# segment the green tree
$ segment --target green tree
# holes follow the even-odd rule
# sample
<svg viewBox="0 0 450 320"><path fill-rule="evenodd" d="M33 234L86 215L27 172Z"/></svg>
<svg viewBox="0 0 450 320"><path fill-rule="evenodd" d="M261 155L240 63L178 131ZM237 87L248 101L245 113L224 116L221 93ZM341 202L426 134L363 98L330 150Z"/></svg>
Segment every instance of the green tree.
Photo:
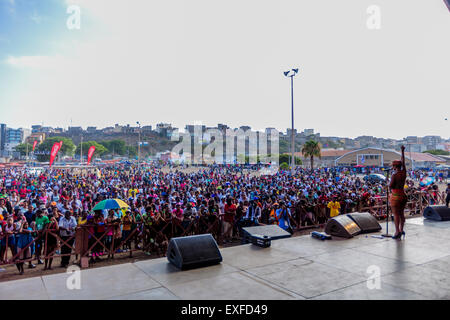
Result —
<svg viewBox="0 0 450 320"><path fill-rule="evenodd" d="M344 144L341 142L334 142L331 140L325 140L324 144L326 144L328 149L329 148L336 149L344 147Z"/></svg>
<svg viewBox="0 0 450 320"><path fill-rule="evenodd" d="M21 156L25 156L27 153L27 147L28 149L28 153L31 153L32 151L32 145L27 143L23 143L25 144L20 144L15 147L15 151L20 153Z"/></svg>
<svg viewBox="0 0 450 320"><path fill-rule="evenodd" d="M435 155L450 155L450 152L449 152L445 150L426 150L428 151L424 151L423 153L427 153Z"/></svg>
<svg viewBox="0 0 450 320"><path fill-rule="evenodd" d="M54 143L62 141L63 142L61 150L59 151L59 155L69 156L73 156L76 148L73 143L72 139L64 137L57 136L48 138L42 143L38 146L36 151L37 155L37 160L41 162L45 162L49 161L50 157L50 153Z"/></svg>
<svg viewBox="0 0 450 320"><path fill-rule="evenodd" d="M86 142L81 143L83 144L79 144L75 152L76 155L79 155L81 151L81 147L82 145L83 156L87 156L89 149L91 146L95 146L95 151L93 157L101 156L102 155L108 151L108 149L103 145L95 141L88 141Z"/></svg>
<svg viewBox="0 0 450 320"><path fill-rule="evenodd" d="M280 164L285 163L289 166L290 166L291 159L291 155L289 154L280 154L279 158L279 162ZM296 165L302 165L302 161L301 158L297 157L294 156L294 160Z"/></svg>
<svg viewBox="0 0 450 320"><path fill-rule="evenodd" d="M136 157L138 153L137 147L133 146L126 146L126 150L125 154L131 158L132 157ZM142 156L142 153L141 154Z"/></svg>
<svg viewBox="0 0 450 320"><path fill-rule="evenodd" d="M122 156L126 154L127 150L125 141L121 140L111 140L107 141L103 141L99 143L104 146L108 150L107 153L109 154L113 154Z"/></svg>
<svg viewBox="0 0 450 320"><path fill-rule="evenodd" d="M308 157L310 158L311 166L311 170L313 170L314 166L314 157L318 157L320 160L321 156L321 146L319 142L311 140L308 140L303 146L301 151L305 158Z"/></svg>
<svg viewBox="0 0 450 320"><path fill-rule="evenodd" d="M289 165L285 162L283 162L282 164L281 162L280 168L283 170L288 170L289 169Z"/></svg>

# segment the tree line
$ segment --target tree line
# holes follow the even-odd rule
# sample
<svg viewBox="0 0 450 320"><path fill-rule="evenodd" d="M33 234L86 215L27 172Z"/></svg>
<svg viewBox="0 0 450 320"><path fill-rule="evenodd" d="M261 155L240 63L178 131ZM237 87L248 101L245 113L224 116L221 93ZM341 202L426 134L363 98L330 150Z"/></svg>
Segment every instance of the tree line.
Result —
<svg viewBox="0 0 450 320"><path fill-rule="evenodd" d="M122 156L126 156L133 157L137 156L137 146L127 145L125 141L121 140L98 141L86 141L81 143L76 146L70 138L57 136L48 138L42 143L37 146L34 153L38 161L43 162L48 162L50 158L50 152L55 142L63 142L62 147L58 154L61 156L67 156L72 157L76 155L80 155L82 151L83 156L87 156L90 147L95 145L95 151L93 157L100 157L105 155ZM16 146L15 150L24 156L28 153L32 154L32 145L27 143Z"/></svg>
<svg viewBox="0 0 450 320"><path fill-rule="evenodd" d="M50 158L50 152L55 142L63 142L62 147L58 154L61 156L68 156L72 157L76 155L80 155L82 151L83 156L87 156L90 147L95 145L95 151L93 157L100 157L104 155L123 156L133 157L137 156L137 147L128 145L123 140L95 141L89 141L83 142L76 146L70 138L56 136L48 138L42 143L37 146L34 153L38 161L43 162L48 162ZM304 157L310 159L311 168L313 168L314 158L321 158L321 145L319 142L312 140L308 140L302 147L301 151ZM20 144L14 149L23 156L32 152L32 144ZM290 168L290 154L280 154L279 159L280 166L284 169ZM295 157L295 165L301 165L302 161L299 157ZM248 157L246 157L246 162L248 161Z"/></svg>

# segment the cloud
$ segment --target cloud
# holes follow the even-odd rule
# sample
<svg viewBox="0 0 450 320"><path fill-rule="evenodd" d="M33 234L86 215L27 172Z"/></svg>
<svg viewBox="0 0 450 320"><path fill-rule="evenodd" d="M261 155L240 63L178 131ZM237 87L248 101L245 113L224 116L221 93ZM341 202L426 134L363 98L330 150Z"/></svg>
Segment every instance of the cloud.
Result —
<svg viewBox="0 0 450 320"><path fill-rule="evenodd" d="M16 91L10 81L7 103L22 122L18 126L43 121L54 126L64 126L73 118L74 124L104 126L120 122L124 124L139 120L143 123L171 122L178 127L198 119L208 125L223 122L233 127L246 124L261 127L267 126L282 129L290 125L290 86L281 71L300 65L302 73L295 81L295 124L297 128L312 127L324 134L354 136L362 134L393 136L430 134L434 125L425 126L415 112L404 113L401 106L410 110L423 110L424 106L432 106L434 113L446 112L446 100L448 42L444 41L450 21L424 4L409 15L408 34L400 24L387 25L389 33L373 33L365 29L365 7L345 6L329 0L330 9L323 11L323 4L308 4L308 10L299 2L260 0L238 1L195 0L191 2L134 0L132 6L124 0L64 0L67 5L81 6L81 30L71 30L51 40L58 43L58 55L43 53L39 56L10 56L5 62L14 70ZM431 22L412 23L428 8L425 18L438 17ZM389 9L400 14L405 6L393 3ZM285 12L296 12L298 19L285 19ZM407 118L402 125L397 125L397 114Z"/></svg>

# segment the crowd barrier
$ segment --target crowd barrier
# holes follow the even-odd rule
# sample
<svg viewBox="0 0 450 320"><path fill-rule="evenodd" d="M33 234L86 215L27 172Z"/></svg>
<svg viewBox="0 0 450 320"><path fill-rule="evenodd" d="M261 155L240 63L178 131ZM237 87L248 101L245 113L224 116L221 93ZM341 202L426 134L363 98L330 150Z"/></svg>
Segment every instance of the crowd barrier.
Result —
<svg viewBox="0 0 450 320"><path fill-rule="evenodd" d="M0 265L8 265L16 263L59 258L67 256L75 258L75 262L87 266L86 262L100 256L112 259L124 248L131 258L134 251L142 251L158 256L164 256L167 248L168 242L171 238L200 234L211 233L219 245L223 245L223 216L207 215L188 220L182 221L176 218L164 219L147 219L133 224L130 231L124 232L119 222L101 225L79 225L71 236L62 237L57 230L47 229L34 233L31 241L24 248L15 248L16 241L11 238L18 234L0 234L1 245L0 256ZM323 227L329 218L329 209L323 206L314 206L314 212L307 212L299 206L291 208L290 223L293 232ZM377 205L367 206L359 203L355 206L342 210L341 214L353 212L369 212L380 220L386 218L386 196L377 199ZM422 214L424 208L430 204L430 195L423 192L416 192L409 194L405 214ZM241 227L253 225L252 223L243 223L239 221L233 227L233 233L237 239L242 239L240 232ZM266 211L265 216L259 224L270 224ZM25 255L32 248L32 256Z"/></svg>

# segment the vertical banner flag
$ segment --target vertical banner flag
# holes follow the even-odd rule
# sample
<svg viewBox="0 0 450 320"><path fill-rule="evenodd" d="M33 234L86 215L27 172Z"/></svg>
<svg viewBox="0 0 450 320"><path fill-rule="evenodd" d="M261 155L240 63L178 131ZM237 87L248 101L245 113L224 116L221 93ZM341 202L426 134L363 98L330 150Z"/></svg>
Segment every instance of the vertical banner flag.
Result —
<svg viewBox="0 0 450 320"><path fill-rule="evenodd" d="M95 151L95 146L91 146L88 151L88 154L87 165L89 165L91 161L93 155Z"/></svg>
<svg viewBox="0 0 450 320"><path fill-rule="evenodd" d="M36 145L37 145L38 141L36 141L38 140L34 141L32 150L34 153L35 149Z"/></svg>
<svg viewBox="0 0 450 320"><path fill-rule="evenodd" d="M51 167L53 162L56 157L56 156L61 148L62 143L59 143L55 142L51 150L50 157L50 161L49 166Z"/></svg>

